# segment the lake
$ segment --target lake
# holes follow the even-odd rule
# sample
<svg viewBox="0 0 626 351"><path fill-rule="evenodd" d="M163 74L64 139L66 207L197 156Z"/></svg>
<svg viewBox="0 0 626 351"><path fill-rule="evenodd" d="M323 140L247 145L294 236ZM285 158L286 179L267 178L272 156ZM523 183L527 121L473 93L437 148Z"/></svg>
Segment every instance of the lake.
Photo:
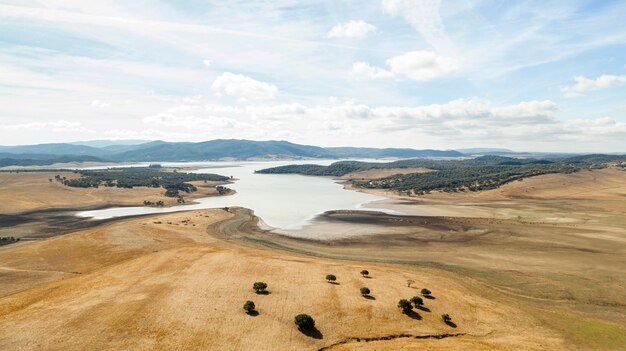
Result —
<svg viewBox="0 0 626 351"><path fill-rule="evenodd" d="M189 210L237 206L252 209L268 226L279 229L300 229L318 214L331 210L359 209L366 203L383 199L382 197L351 190L345 190L341 184L328 177L320 177L284 174L255 174L254 170L291 164L313 164L327 165L338 160L310 160L304 161L229 162L218 162L160 163L165 167L196 167L195 173L214 173L233 177L238 180L227 186L237 191L235 195L208 197L197 199L195 204L183 205L165 208L143 207L121 207L98 210L79 212L78 216L99 219L134 215L164 213ZM104 167L93 167L87 169L96 169Z"/></svg>

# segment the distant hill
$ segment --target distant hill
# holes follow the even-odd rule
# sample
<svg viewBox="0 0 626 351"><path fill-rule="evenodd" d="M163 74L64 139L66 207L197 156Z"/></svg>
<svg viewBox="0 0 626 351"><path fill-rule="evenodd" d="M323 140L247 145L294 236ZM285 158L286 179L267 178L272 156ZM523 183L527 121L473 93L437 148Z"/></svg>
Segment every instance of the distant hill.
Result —
<svg viewBox="0 0 626 351"><path fill-rule="evenodd" d="M61 156L53 155L31 154L30 155L18 154L14 155L2 153L0 155L0 167L17 166L44 166L59 163L82 162L106 162L106 160L92 156L82 155L73 155Z"/></svg>
<svg viewBox="0 0 626 351"><path fill-rule="evenodd" d="M88 141L83 141L71 142L67 144L90 146L88 147L104 148L109 147L124 146L144 144L145 143L150 142L150 140L92 140Z"/></svg>
<svg viewBox="0 0 626 351"><path fill-rule="evenodd" d="M4 153L17 154L63 155L86 155L98 157L102 157L110 154L106 151L99 148L81 145L75 145L67 143L51 143L47 144L28 145L18 146L5 146L0 148L0 152Z"/></svg>
<svg viewBox="0 0 626 351"><path fill-rule="evenodd" d="M29 154L60 156L77 155L91 156L118 162L127 161L143 162L160 161L194 161L232 159L238 160L261 159L307 159L324 158L328 159L351 158L377 158L454 157L465 156L458 151L424 150L391 148L381 149L374 148L340 147L325 148L316 146L296 144L286 141L259 141L228 139L220 139L202 142L173 142L155 141L137 144L132 143L128 144L106 141L100 143L96 141L72 143L64 143L0 147L0 152L7 154L19 154L21 159L33 158L41 160L46 158L36 157L28 157Z"/></svg>
<svg viewBox="0 0 626 351"><path fill-rule="evenodd" d="M466 154L472 155L477 154L489 155L490 154L511 154L516 153L516 152L509 149L499 148L467 148L465 149L456 149L456 151Z"/></svg>
<svg viewBox="0 0 626 351"><path fill-rule="evenodd" d="M332 147L327 149L337 157L351 157L374 158L384 158L389 157L404 158L427 157L459 157L466 156L462 153L454 150L445 150L447 151L427 149L425 150L420 150L404 148L386 148L382 149L372 148L342 147Z"/></svg>

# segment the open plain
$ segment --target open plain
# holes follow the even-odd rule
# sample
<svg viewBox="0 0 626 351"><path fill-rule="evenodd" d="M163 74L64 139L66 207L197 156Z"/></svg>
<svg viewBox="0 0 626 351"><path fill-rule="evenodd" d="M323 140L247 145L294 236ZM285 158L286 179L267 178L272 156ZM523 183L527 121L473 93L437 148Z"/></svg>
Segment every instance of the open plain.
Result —
<svg viewBox="0 0 626 351"><path fill-rule="evenodd" d="M390 197L385 206L409 213L403 217L368 211L334 211L319 217L311 226L287 236L260 229L251 211L240 208L204 210L125 219L34 242L21 242L0 247L0 327L6 331L0 338L0 349L23 350L142 349L287 350L418 350L422 349L523 350L620 350L626 342L626 282L624 277L626 248L624 198L626 194L626 171L609 169L562 175L539 176L480 193L437 193L420 197ZM425 308L405 316L395 307L399 299L417 295L424 286L433 292L433 299L425 299ZM304 335L293 325L293 316L305 312L316 318L316 331ZM269 294L255 294L251 288L254 281L267 281ZM259 315L248 315L241 309L246 299L255 301ZM372 291L370 299L360 295L359 288L367 285ZM443 324L440 314L451 314L454 325ZM338 276L336 285L324 281L326 273ZM369 269L370 279L359 276L360 270ZM335 239L323 234L337 232Z"/></svg>

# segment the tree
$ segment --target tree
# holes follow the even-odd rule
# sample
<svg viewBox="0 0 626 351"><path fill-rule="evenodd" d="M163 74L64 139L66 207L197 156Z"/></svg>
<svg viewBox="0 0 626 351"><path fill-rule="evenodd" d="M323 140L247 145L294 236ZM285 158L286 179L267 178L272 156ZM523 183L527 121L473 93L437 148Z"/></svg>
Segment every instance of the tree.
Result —
<svg viewBox="0 0 626 351"><path fill-rule="evenodd" d="M366 287L362 287L361 289L360 287L360 291L361 295L365 296L370 294L371 293L370 289Z"/></svg>
<svg viewBox="0 0 626 351"><path fill-rule="evenodd" d="M255 282L253 285L253 290L258 294L265 292L267 288L267 284L264 282Z"/></svg>
<svg viewBox="0 0 626 351"><path fill-rule="evenodd" d="M336 277L336 276L332 274L328 274L327 276L326 274L326 280L329 282L335 282L337 278Z"/></svg>
<svg viewBox="0 0 626 351"><path fill-rule="evenodd" d="M298 315L294 317L294 321L298 328L304 330L309 330L313 329L315 325L315 321L314 320L310 315L306 314L298 314Z"/></svg>
<svg viewBox="0 0 626 351"><path fill-rule="evenodd" d="M243 308L247 313L251 313L255 311L255 305L253 301L252 301L249 300L244 303Z"/></svg>
<svg viewBox="0 0 626 351"><path fill-rule="evenodd" d="M422 288L424 289L421 289L421 294L425 296L429 296L431 293L432 292L428 289L426 288Z"/></svg>
<svg viewBox="0 0 626 351"><path fill-rule="evenodd" d="M416 282L413 280L407 280L407 287L411 287L412 284Z"/></svg>
<svg viewBox="0 0 626 351"><path fill-rule="evenodd" d="M423 305L423 300L422 298L418 296L415 296L410 299L410 300L415 306L416 307Z"/></svg>
<svg viewBox="0 0 626 351"><path fill-rule="evenodd" d="M441 316L443 321L446 323L450 323L452 320L450 316L448 315L450 314L442 314Z"/></svg>
<svg viewBox="0 0 626 351"><path fill-rule="evenodd" d="M368 276L369 276L369 271L367 270L362 270L360 273L363 277Z"/></svg>
<svg viewBox="0 0 626 351"><path fill-rule="evenodd" d="M398 307L401 308L403 313L407 313L413 309L412 303L405 299L401 299L398 303Z"/></svg>

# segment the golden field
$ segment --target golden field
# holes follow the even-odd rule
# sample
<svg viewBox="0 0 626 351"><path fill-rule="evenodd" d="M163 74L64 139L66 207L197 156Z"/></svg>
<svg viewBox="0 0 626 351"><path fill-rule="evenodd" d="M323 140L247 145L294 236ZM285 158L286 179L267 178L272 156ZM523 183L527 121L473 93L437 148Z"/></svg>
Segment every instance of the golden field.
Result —
<svg viewBox="0 0 626 351"><path fill-rule="evenodd" d="M245 209L191 211L138 218L109 223L36 242L23 242L0 247L0 327L5 331L0 338L0 349L15 350L152 349L278 350L621 350L626 342L626 279L623 274L626 270L626 172L608 169L567 175L547 175L516 182L495 190L468 194L433 194L418 198L392 197L383 205L411 213L404 217L357 212L329 213L304 230L289 237L258 229L255 218ZM432 291L435 299L424 299L428 309L407 317L395 307L399 299L413 297L425 286ZM305 312L315 317L317 332L306 336L294 326L293 316ZM55 202L57 190L45 187L42 206L64 206L65 201ZM258 296L250 289L254 281L268 282L270 294ZM246 300L254 300L260 313L256 316L246 315L241 307ZM346 234L335 240L311 240L319 234L331 231ZM439 315L449 312L457 326L444 325ZM363 285L371 288L373 299L363 298L358 292ZM323 278L330 273L337 275L339 284L328 284ZM363 278L358 273L367 268L372 278Z"/></svg>

